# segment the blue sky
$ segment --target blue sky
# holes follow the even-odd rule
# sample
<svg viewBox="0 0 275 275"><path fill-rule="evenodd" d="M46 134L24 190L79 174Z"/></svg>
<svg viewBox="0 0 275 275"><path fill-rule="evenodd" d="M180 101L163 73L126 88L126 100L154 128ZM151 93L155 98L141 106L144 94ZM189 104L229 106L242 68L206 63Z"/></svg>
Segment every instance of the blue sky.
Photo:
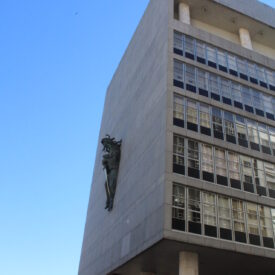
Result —
<svg viewBox="0 0 275 275"><path fill-rule="evenodd" d="M106 89L149 0L130 1L50 0L45 1L23 0L1 0L0 33L0 121L1 125L0 148L0 226L0 275L73 275L77 274L96 147ZM266 3L275 6L275 1L263 1Z"/></svg>

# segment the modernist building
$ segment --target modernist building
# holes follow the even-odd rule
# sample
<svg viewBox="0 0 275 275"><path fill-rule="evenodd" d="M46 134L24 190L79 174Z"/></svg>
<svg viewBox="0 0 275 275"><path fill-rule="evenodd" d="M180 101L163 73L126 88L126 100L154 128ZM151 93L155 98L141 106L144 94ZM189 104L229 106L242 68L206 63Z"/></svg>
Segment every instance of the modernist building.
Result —
<svg viewBox="0 0 275 275"><path fill-rule="evenodd" d="M79 275L102 275L109 274L132 275L140 274L233 275L275 274L275 27L275 10L255 0L151 0L147 9L111 82L107 92L95 165L79 270ZM105 202L104 175L102 167L102 148L100 141L106 134L122 140L119 173L113 210L109 212L104 209Z"/></svg>

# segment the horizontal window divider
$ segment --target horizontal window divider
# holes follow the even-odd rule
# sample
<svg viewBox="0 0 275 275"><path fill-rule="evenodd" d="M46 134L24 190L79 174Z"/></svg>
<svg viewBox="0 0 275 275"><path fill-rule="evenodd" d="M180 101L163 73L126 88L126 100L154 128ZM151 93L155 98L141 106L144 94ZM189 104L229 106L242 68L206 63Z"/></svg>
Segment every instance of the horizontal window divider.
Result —
<svg viewBox="0 0 275 275"><path fill-rule="evenodd" d="M172 42L171 48L173 48L173 34L175 31L187 36L191 36L193 38L206 43L207 45L227 51L228 53L245 59L256 64L267 68L275 71L275 60L258 52L253 51L253 61L251 58L251 51L233 42L227 40L223 38L198 28L191 25L186 25L175 19L170 23L170 30L172 34L171 40ZM217 43L213 43L214 40Z"/></svg>
<svg viewBox="0 0 275 275"><path fill-rule="evenodd" d="M233 106L230 106L217 101L210 98L205 97L198 94L190 93L190 92L180 88L174 87L168 90L171 92L171 95L176 94L183 96L188 99L191 99L211 106L212 107L216 107L225 111L227 111L236 115L239 115L248 119L253 120L257 122L262 123L268 126L275 127L275 121L273 121L263 117L263 118L251 113L249 113L243 110L241 110Z"/></svg>
<svg viewBox="0 0 275 275"><path fill-rule="evenodd" d="M177 60L182 62L188 65L191 65L195 67L224 78L235 82L242 85L253 89L263 93L270 96L275 96L275 92L273 92L269 90L258 85L254 84L250 82L245 81L239 78L223 72L219 70L215 69L203 64L197 62L187 58L183 56L180 56L174 53L173 54L173 60Z"/></svg>
<svg viewBox="0 0 275 275"><path fill-rule="evenodd" d="M185 176L178 175L176 174L174 175L170 174L172 175L167 175L167 182L174 184L179 184L185 187L195 189L206 192L215 193L215 194L229 197L233 199L241 200L247 202L256 204L272 208L275 208L275 202L274 200L267 197L261 197L259 198L256 194L248 193L242 191L228 188L221 185L220 185L205 183L204 183L201 179L199 183L197 179L187 177ZM184 207L186 208L187 203Z"/></svg>
<svg viewBox="0 0 275 275"><path fill-rule="evenodd" d="M186 138L203 143L204 144L214 146L218 148L223 150L227 150L250 157L260 160L269 162L275 164L275 157L270 155L264 154L256 151L252 151L240 146L236 144L233 144L228 142L204 135L199 134L201 133L196 132L183 128L172 125L170 130L172 132L176 135L180 135L184 138Z"/></svg>

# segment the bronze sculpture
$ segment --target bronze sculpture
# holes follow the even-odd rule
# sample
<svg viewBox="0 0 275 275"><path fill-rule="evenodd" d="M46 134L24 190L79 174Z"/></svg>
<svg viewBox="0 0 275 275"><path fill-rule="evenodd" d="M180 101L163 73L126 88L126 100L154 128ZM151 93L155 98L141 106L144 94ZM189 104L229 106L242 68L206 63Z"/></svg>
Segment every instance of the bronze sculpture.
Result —
<svg viewBox="0 0 275 275"><path fill-rule="evenodd" d="M118 141L115 141L115 138L111 138L109 135L105 135L107 136L101 140L101 142L103 146L103 152L107 152L103 156L102 162L103 168L105 172L106 181L105 182L105 187L107 199L106 202L105 209L108 209L108 211L111 211L113 207L113 203L116 189L118 173L119 166L120 160L121 146L122 140Z"/></svg>

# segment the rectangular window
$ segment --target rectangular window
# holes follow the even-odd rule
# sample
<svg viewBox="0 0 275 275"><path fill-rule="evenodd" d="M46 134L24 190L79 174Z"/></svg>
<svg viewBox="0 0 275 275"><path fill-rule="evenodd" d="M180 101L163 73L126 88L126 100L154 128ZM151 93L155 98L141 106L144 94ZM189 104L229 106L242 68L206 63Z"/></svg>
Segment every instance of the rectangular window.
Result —
<svg viewBox="0 0 275 275"><path fill-rule="evenodd" d="M220 231L220 238L228 240L232 240L231 220L231 213L230 200L228 197L220 196L219 194L218 199L218 215Z"/></svg>
<svg viewBox="0 0 275 275"><path fill-rule="evenodd" d="M222 99L223 103L230 105L232 105L232 100L231 89L231 85L229 80L222 78L221 79L221 91Z"/></svg>
<svg viewBox="0 0 275 275"><path fill-rule="evenodd" d="M185 175L185 171L184 152L184 138L183 138L180 136L174 135L174 139L173 154L173 172L176 173Z"/></svg>
<svg viewBox="0 0 275 275"><path fill-rule="evenodd" d="M247 62L248 68L249 77L250 81L251 82L255 84L258 84L256 69L255 64L254 64Z"/></svg>
<svg viewBox="0 0 275 275"><path fill-rule="evenodd" d="M213 161L213 157L212 146L204 144L202 144L201 147L201 167L203 180L209 181L210 182L214 182L214 176Z"/></svg>
<svg viewBox="0 0 275 275"><path fill-rule="evenodd" d="M208 236L213 237L217 237L217 219L216 202L215 195L211 193L203 192L203 213L204 229L205 235Z"/></svg>
<svg viewBox="0 0 275 275"><path fill-rule="evenodd" d="M225 52L218 50L218 58L219 70L224 71L222 72L227 72L227 57Z"/></svg>
<svg viewBox="0 0 275 275"><path fill-rule="evenodd" d="M243 201L232 199L232 211L233 223L235 235L235 241L239 242L246 243L245 225L244 212L244 205Z"/></svg>
<svg viewBox="0 0 275 275"><path fill-rule="evenodd" d="M195 67L188 65L186 65L186 90L190 91L191 92L196 93L196 82L195 71Z"/></svg>
<svg viewBox="0 0 275 275"><path fill-rule="evenodd" d="M241 95L242 99L241 99L243 104L244 104L245 111L252 113L254 113L252 98L252 94L249 88L245 86L241 86Z"/></svg>
<svg viewBox="0 0 275 275"><path fill-rule="evenodd" d="M239 155L235 153L231 152L228 152L228 161L229 175L231 187L237 189L241 189L240 174L240 170Z"/></svg>
<svg viewBox="0 0 275 275"><path fill-rule="evenodd" d="M269 96L262 94L263 103L263 107L266 114L266 117L269 119L273 120L275 119L273 111L272 97L270 96Z"/></svg>
<svg viewBox="0 0 275 275"><path fill-rule="evenodd" d="M197 103L194 101L188 100L187 103L187 127L189 130L196 131L197 133L198 129L198 112Z"/></svg>
<svg viewBox="0 0 275 275"><path fill-rule="evenodd" d="M268 88L266 75L265 73L265 69L262 67L256 66L257 77L260 82L260 86L265 87L263 88Z"/></svg>
<svg viewBox="0 0 275 275"><path fill-rule="evenodd" d="M174 32L174 53L181 55L183 55L183 35L177 32Z"/></svg>
<svg viewBox="0 0 275 275"><path fill-rule="evenodd" d="M199 146L198 142L192 141L193 140L188 140L188 176L196 178L200 178L199 161Z"/></svg>
<svg viewBox="0 0 275 275"><path fill-rule="evenodd" d="M263 101L262 94L255 90L252 90L253 100L253 105L255 108L256 114L260 116L264 117L264 112Z"/></svg>
<svg viewBox="0 0 275 275"><path fill-rule="evenodd" d="M260 205L259 204L260 223L261 231L263 239L263 243L265 247L272 248L274 248L273 233L273 226L272 222L271 209L267 207Z"/></svg>
<svg viewBox="0 0 275 275"><path fill-rule="evenodd" d="M269 88L274 91L275 91L275 77L274 72L267 70L266 69L267 80L269 84Z"/></svg>
<svg viewBox="0 0 275 275"><path fill-rule="evenodd" d="M259 140L257 127L257 123L253 121L249 120L247 120L247 125L248 135L250 143L251 150L252 149L258 151L260 151Z"/></svg>
<svg viewBox="0 0 275 275"><path fill-rule="evenodd" d="M185 110L184 103L184 99L182 96L174 94L173 112L173 118L174 125L181 127L184 127L184 122L185 116L184 114Z"/></svg>
<svg viewBox="0 0 275 275"><path fill-rule="evenodd" d="M240 156L241 168L242 180L244 188L245 191L249 192L254 193L253 176L251 160L251 158L241 155Z"/></svg>
<svg viewBox="0 0 275 275"><path fill-rule="evenodd" d="M197 61L200 63L205 64L206 62L206 45L203 43L199 41L197 41L196 46L196 51Z"/></svg>
<svg viewBox="0 0 275 275"><path fill-rule="evenodd" d="M184 88L184 64L176 60L174 60L174 86L181 88Z"/></svg>
<svg viewBox="0 0 275 275"><path fill-rule="evenodd" d="M232 97L234 101L234 105L236 108L243 109L242 98L241 85L240 85L236 83L232 82Z"/></svg>
<svg viewBox="0 0 275 275"><path fill-rule="evenodd" d="M231 75L238 76L237 64L236 57L229 54L228 55L228 62L229 72Z"/></svg>
<svg viewBox="0 0 275 275"><path fill-rule="evenodd" d="M267 128L267 126L263 124L261 124L259 122L258 127L259 133L259 137L261 148L263 153L270 154L271 154L271 150L269 140L269 136Z"/></svg>
<svg viewBox="0 0 275 275"><path fill-rule="evenodd" d="M246 215L247 223L249 238L249 243L255 245L261 245L260 238L259 225L258 216L257 205L253 203L246 203L247 209Z"/></svg>
<svg viewBox="0 0 275 275"><path fill-rule="evenodd" d="M275 209L271 209L272 217L273 227L274 235L275 237Z"/></svg>
<svg viewBox="0 0 275 275"><path fill-rule="evenodd" d="M265 162L264 165L265 174L266 178L266 183L269 190L269 195L270 197L275 198L275 165L270 163Z"/></svg>
<svg viewBox="0 0 275 275"><path fill-rule="evenodd" d="M207 56L208 64L210 67L217 68L217 60L216 49L207 45Z"/></svg>
<svg viewBox="0 0 275 275"><path fill-rule="evenodd" d="M173 187L173 198L172 206L173 204L172 213L172 228L178 230L185 231L185 189L182 185L178 185L174 184Z"/></svg>
<svg viewBox="0 0 275 275"><path fill-rule="evenodd" d="M200 104L200 131L201 133L206 135L211 136L210 116L210 110L209 106L202 104Z"/></svg>
<svg viewBox="0 0 275 275"><path fill-rule="evenodd" d="M258 194L262 196L266 196L267 195L266 188L265 175L264 170L264 166L263 162L259 160L253 159L254 176L257 192Z"/></svg>
<svg viewBox="0 0 275 275"><path fill-rule="evenodd" d="M194 52L195 48L195 40L192 38L188 36L186 36L185 39L185 57L190 59L194 60L195 54Z"/></svg>
<svg viewBox="0 0 275 275"><path fill-rule="evenodd" d="M227 167L226 162L225 151L221 149L217 148L215 148L215 167L217 183L221 185L227 186L228 185L227 178Z"/></svg>
<svg viewBox="0 0 275 275"><path fill-rule="evenodd" d="M248 143L247 132L246 127L245 120L244 118L240 116L236 116L236 128L238 140L238 144L243 147L248 147Z"/></svg>
<svg viewBox="0 0 275 275"><path fill-rule="evenodd" d="M223 139L223 130L222 119L221 110L216 108L212 108L212 121L213 125L214 137L219 139Z"/></svg>
<svg viewBox="0 0 275 275"><path fill-rule="evenodd" d="M275 128L271 127L269 127L269 133L271 146L273 153L274 156L275 154Z"/></svg>
<svg viewBox="0 0 275 275"><path fill-rule="evenodd" d="M246 61L242 59L238 58L237 57L237 62L240 78L245 79L243 80L248 80L248 74Z"/></svg>
<svg viewBox="0 0 275 275"><path fill-rule="evenodd" d="M215 100L220 101L220 96L219 87L218 76L213 74L209 74L209 89L211 93L211 98Z"/></svg>
<svg viewBox="0 0 275 275"><path fill-rule="evenodd" d="M197 86L199 90L199 93L200 95L208 97L208 73L202 70L198 69L197 72L198 72L197 77Z"/></svg>
<svg viewBox="0 0 275 275"><path fill-rule="evenodd" d="M235 130L234 125L234 118L232 114L228 112L224 112L225 131L226 136L226 140L229 142L236 144Z"/></svg>
<svg viewBox="0 0 275 275"><path fill-rule="evenodd" d="M189 188L188 191L188 226L189 232L191 232L197 234L201 234L201 192L198 190Z"/></svg>

